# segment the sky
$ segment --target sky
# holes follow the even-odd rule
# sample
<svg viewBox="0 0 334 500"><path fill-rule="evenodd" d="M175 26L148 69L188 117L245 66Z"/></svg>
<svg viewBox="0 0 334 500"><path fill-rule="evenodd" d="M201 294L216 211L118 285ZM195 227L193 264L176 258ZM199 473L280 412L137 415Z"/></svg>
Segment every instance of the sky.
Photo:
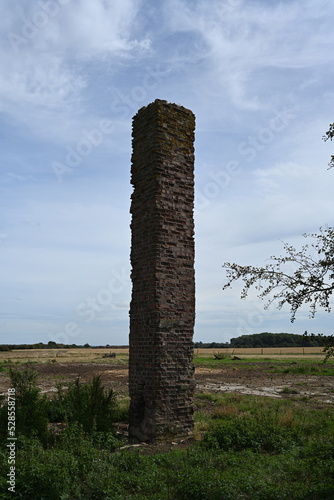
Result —
<svg viewBox="0 0 334 500"><path fill-rule="evenodd" d="M130 272L131 120L138 110L158 98L180 104L196 114L195 167L196 323L194 341L225 342L240 335L263 332L320 333L331 334L331 314L320 310L312 320L306 307L301 309L292 325L288 306L279 311L274 304L267 310L253 292L245 301L240 299L241 285L222 291L226 279L223 262L262 266L270 256L282 254L284 241L299 247L306 242L301 234L318 232L320 227L332 226L334 171L327 168L334 145L321 139L334 119L333 60L333 31L334 3L327 0L97 0L2 0L0 59L1 63L0 88L1 169L0 174L0 247L1 261L0 343L60 342L70 344L127 345L129 332Z"/></svg>

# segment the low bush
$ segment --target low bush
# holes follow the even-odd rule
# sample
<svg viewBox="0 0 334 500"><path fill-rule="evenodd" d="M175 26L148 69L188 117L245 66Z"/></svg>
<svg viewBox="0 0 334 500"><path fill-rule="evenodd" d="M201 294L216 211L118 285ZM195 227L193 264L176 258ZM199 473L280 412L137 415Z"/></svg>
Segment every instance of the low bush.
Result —
<svg viewBox="0 0 334 500"><path fill-rule="evenodd" d="M261 415L242 414L233 418L226 418L220 419L217 423L213 423L203 439L203 446L207 448L216 448L224 450L230 450L239 451L249 449L256 452L260 452L281 453L300 443L300 436L298 431L290 426L280 425L279 419L278 415L268 413Z"/></svg>
<svg viewBox="0 0 334 500"><path fill-rule="evenodd" d="M41 395L40 390L37 386L37 372L29 368L18 370L10 367L11 385L15 388L16 436L35 437L45 446L53 442L54 437L50 430L50 423L62 422L68 425L77 424L82 428L84 432L92 435L98 432L105 433L104 435L114 435L114 423L120 418L125 419L127 410L118 408L116 397L112 389L107 390L102 386L100 377L95 377L91 384L81 384L78 379L69 386L68 390L64 391L60 385L54 398L49 400L46 395ZM8 404L3 404L0 409L0 437L5 441L7 433L7 420ZM5 398L1 397L3 402Z"/></svg>
<svg viewBox="0 0 334 500"><path fill-rule="evenodd" d="M29 368L22 370L17 370L11 367L9 371L11 380L12 387L15 388L15 432L17 436L22 435L28 437L37 437L46 446L49 436L48 428L47 409L48 400L46 396L42 396L37 385L37 373ZM7 435L7 421L8 405L4 404L0 410L0 426L2 439L5 440Z"/></svg>
<svg viewBox="0 0 334 500"><path fill-rule="evenodd" d="M78 378L68 388L65 392L60 384L57 388L57 392L54 398L49 402L48 409L48 417L51 422L66 422L71 423L75 422L82 425L84 431L88 433L95 431L100 431L109 432L113 430L113 425L120 413L118 409L115 395L112 389L106 390L101 383L101 377L97 376L93 380L91 384L81 384Z"/></svg>

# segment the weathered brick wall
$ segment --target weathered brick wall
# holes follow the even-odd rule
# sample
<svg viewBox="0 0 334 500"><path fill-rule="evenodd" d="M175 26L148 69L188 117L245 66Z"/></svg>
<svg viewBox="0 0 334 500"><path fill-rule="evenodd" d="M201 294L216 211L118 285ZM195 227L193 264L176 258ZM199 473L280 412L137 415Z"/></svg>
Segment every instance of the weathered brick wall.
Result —
<svg viewBox="0 0 334 500"><path fill-rule="evenodd" d="M192 362L193 350L193 334L195 314L194 243L194 223L193 218L194 196L194 140L195 118L192 112L180 106L158 100L139 110L133 121L132 184L134 188L131 205L132 221L131 225L132 233L131 258L132 270L132 297L130 309L130 365L129 369L130 413L130 438L149 441L162 437L187 434L193 429L193 412L194 370Z"/></svg>

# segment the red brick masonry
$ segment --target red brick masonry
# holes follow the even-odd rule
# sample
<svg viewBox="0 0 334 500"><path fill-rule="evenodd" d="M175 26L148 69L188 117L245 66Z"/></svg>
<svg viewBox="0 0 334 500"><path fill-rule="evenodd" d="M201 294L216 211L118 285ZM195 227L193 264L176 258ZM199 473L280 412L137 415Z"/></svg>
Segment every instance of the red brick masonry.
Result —
<svg viewBox="0 0 334 500"><path fill-rule="evenodd" d="M194 140L195 118L192 112L179 105L157 100L138 111L133 120L132 184L134 188L131 205L132 221L131 225L132 235L131 253L132 275L132 297L130 309L130 365L129 369L130 413L130 439L142 441L153 441L162 437L187 435L193 429L193 417L194 369L192 362L195 313L194 242Z"/></svg>

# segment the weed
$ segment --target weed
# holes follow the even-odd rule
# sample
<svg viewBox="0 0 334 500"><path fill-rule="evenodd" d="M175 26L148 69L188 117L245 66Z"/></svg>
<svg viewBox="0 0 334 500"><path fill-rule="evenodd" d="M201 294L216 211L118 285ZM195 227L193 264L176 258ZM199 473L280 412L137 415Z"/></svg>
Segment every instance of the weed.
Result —
<svg viewBox="0 0 334 500"><path fill-rule="evenodd" d="M285 387L279 392L282 394L291 395L295 395L299 394L299 391L290 387Z"/></svg>
<svg viewBox="0 0 334 500"><path fill-rule="evenodd" d="M215 419L220 419L225 417L230 418L237 416L239 414L239 410L236 406L232 405L229 405L225 406L221 406L217 408L216 407L212 413L212 418Z"/></svg>
<svg viewBox="0 0 334 500"><path fill-rule="evenodd" d="M279 416L278 421L279 425L285 427L292 428L294 425L296 421L296 417L294 413L291 408L288 408L283 414Z"/></svg>
<svg viewBox="0 0 334 500"><path fill-rule="evenodd" d="M208 393L201 393L196 395L196 398L203 400L214 402L216 400L216 396L212 394Z"/></svg>

